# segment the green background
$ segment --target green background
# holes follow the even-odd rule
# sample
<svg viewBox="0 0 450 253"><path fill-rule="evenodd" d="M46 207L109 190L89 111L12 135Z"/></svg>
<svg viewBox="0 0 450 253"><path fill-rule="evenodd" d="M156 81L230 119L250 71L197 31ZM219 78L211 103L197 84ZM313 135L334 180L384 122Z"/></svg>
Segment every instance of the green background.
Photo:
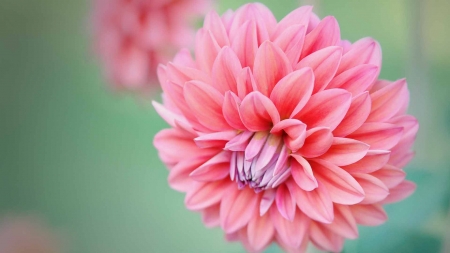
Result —
<svg viewBox="0 0 450 253"><path fill-rule="evenodd" d="M167 171L159 160L152 143L153 135L166 126L151 107L148 98L113 93L104 82L92 52L88 34L90 1L30 0L0 0L0 214L38 214L67 238L69 253L214 252L244 252L240 244L226 243L220 230L204 228L199 214L187 211L183 203L184 195L170 189L167 183ZM415 148L417 156L407 167L408 178L419 184L416 193L406 201L386 207L390 220L382 226L360 229L360 239L346 242L345 252L444 252L445 236L450 237L449 199L450 195L450 133L450 59L450 1L397 0L343 1L322 0L306 2L318 4L316 10L321 17L333 14L340 24L342 37L353 41L366 36L374 37L381 43L383 54L382 78L394 80L407 76L411 96L410 112L420 120L420 129ZM279 19L299 5L299 1L267 0L265 2ZM219 12L237 7L246 2L242 0L223 1L218 3ZM273 246L266 252L281 252Z"/></svg>

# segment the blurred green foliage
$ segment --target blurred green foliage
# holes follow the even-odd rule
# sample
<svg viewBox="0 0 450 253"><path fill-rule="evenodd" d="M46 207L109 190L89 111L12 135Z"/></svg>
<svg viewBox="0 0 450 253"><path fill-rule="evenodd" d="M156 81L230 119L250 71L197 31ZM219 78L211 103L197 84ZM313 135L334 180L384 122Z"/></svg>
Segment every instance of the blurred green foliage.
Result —
<svg viewBox="0 0 450 253"><path fill-rule="evenodd" d="M240 244L226 244L220 229L204 229L199 215L185 210L182 194L172 191L167 184L167 172L158 158L152 143L153 136L166 125L156 114L150 105L148 99L112 93L104 82L91 51L89 37L89 1L46 1L0 0L0 214L13 213L37 213L43 216L55 227L60 228L69 239L69 246L74 253L173 252L244 252ZM407 168L408 178L419 184L416 193L404 202L388 206L389 221L380 227L361 227L359 240L346 242L345 252L439 252L448 229L450 162L448 152L450 117L449 86L450 74L450 29L449 1L400 0L396 1L337 1L315 1L320 16L333 15L339 21L342 37L353 41L370 35L379 41L383 49L383 66L381 77L388 79L408 78L411 95L411 113L418 117L421 127L416 145L417 157ZM298 0L265 1L279 19L300 4ZM217 5L220 12L243 5L243 0L223 0ZM281 252L273 245L267 252Z"/></svg>

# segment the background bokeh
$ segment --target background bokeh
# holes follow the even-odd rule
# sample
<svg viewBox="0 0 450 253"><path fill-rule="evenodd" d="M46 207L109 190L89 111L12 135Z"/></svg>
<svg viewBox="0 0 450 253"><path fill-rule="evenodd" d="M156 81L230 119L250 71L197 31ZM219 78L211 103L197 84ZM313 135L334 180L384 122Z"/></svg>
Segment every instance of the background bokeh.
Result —
<svg viewBox="0 0 450 253"><path fill-rule="evenodd" d="M113 93L104 82L92 52L89 39L89 1L28 0L0 0L0 216L7 214L38 214L67 238L69 252L78 253L210 252L244 252L240 244L226 244L220 229L205 229L198 214L184 210L183 195L169 188L166 177L168 173L158 158L152 143L153 136L166 125L153 110L147 97ZM417 156L407 167L408 178L418 184L417 192L405 201L388 206L389 221L380 227L360 228L360 239L346 242L345 252L450 252L450 216L449 209L450 187L450 98L450 1L443 0L353 1L302 1L316 4L319 17L334 15L340 24L342 37L353 41L370 35L379 41L383 50L383 68L380 77L393 80L407 76L411 97L410 113L419 118L420 128L415 148ZM279 19L300 4L298 0L264 0ZM223 0L218 3L219 12L242 5L244 0ZM281 252L273 245L267 252Z"/></svg>

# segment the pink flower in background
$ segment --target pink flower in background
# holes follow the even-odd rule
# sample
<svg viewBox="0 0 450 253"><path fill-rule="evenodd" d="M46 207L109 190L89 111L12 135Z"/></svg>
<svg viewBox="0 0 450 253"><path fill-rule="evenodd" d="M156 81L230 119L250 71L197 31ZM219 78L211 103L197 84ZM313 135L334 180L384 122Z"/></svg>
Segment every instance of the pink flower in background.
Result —
<svg viewBox="0 0 450 253"><path fill-rule="evenodd" d="M341 40L339 27L335 18L330 16L320 20L312 11L312 7L306 6L294 10L278 23L270 11L263 4L247 4L234 12L228 11L220 18L214 11L207 15L203 28L198 31L195 43L195 58L186 50L181 50L171 62L158 68L158 76L164 92L164 105L154 102L155 108L171 127L158 133L154 141L160 157L169 169L169 184L174 189L186 193L185 203L188 209L201 212L206 227L221 226L228 240L240 240L249 252L261 252L273 241L289 252L303 252L310 241L321 250L337 252L342 250L345 238L354 239L358 237L357 224L375 226L385 222L387 217L382 205L402 200L412 194L416 184L405 180L405 173L402 169L413 157L412 147L418 127L417 119L405 114L408 106L409 94L405 80L391 81L378 80L381 64L381 50L379 44L371 38L364 38L354 43Z"/></svg>
<svg viewBox="0 0 450 253"><path fill-rule="evenodd" d="M25 217L7 217L0 220L0 253L58 253L62 252L62 247L60 238L56 235L38 219L34 217L29 216Z"/></svg>
<svg viewBox="0 0 450 253"><path fill-rule="evenodd" d="M95 0L93 14L95 49L101 58L105 74L115 88L141 91L157 86L156 70L158 63L166 63L180 47L188 46L190 41L193 41L194 33L193 28L193 18L205 13L210 2L209 0Z"/></svg>

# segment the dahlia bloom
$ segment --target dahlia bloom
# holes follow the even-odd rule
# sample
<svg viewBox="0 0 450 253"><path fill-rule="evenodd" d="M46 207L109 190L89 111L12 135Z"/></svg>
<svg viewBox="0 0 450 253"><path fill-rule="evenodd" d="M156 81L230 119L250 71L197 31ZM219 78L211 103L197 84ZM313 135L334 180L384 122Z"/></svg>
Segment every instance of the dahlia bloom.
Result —
<svg viewBox="0 0 450 253"><path fill-rule="evenodd" d="M185 202L187 208L201 213L206 227L220 226L224 230L227 240L240 240L249 252L262 252L270 243L276 243L288 252L303 252L309 241L322 250L337 252L342 250L345 238L354 239L358 237L357 225L375 226L383 223L387 217L382 205L403 200L415 190L415 184L405 180L405 173L402 169L413 156L411 149L418 127L417 119L405 114L410 99L405 79L393 81L378 80L381 63L381 50L379 44L371 38L364 38L353 43L341 40L338 22L331 16L320 20L309 6L298 8L277 23L270 10L261 4L247 4L234 12L228 11L221 17L213 11L207 15L203 28L198 31L195 43L195 60L187 50L181 50L170 63L158 67L158 76L163 89L164 105L154 102L154 107L171 127L156 134L154 141L160 157L169 169L169 184L174 189L186 193Z"/></svg>
<svg viewBox="0 0 450 253"><path fill-rule="evenodd" d="M192 19L205 13L210 1L206 0L95 0L92 17L95 43L95 49L101 59L106 77L117 88L142 91L157 85L156 70L158 64L167 62L179 48L187 46L194 37L194 31L189 24Z"/></svg>
<svg viewBox="0 0 450 253"><path fill-rule="evenodd" d="M5 253L57 253L62 252L60 239L48 228L47 228L43 222L36 218L32 217L7 217L0 221L0 252Z"/></svg>

